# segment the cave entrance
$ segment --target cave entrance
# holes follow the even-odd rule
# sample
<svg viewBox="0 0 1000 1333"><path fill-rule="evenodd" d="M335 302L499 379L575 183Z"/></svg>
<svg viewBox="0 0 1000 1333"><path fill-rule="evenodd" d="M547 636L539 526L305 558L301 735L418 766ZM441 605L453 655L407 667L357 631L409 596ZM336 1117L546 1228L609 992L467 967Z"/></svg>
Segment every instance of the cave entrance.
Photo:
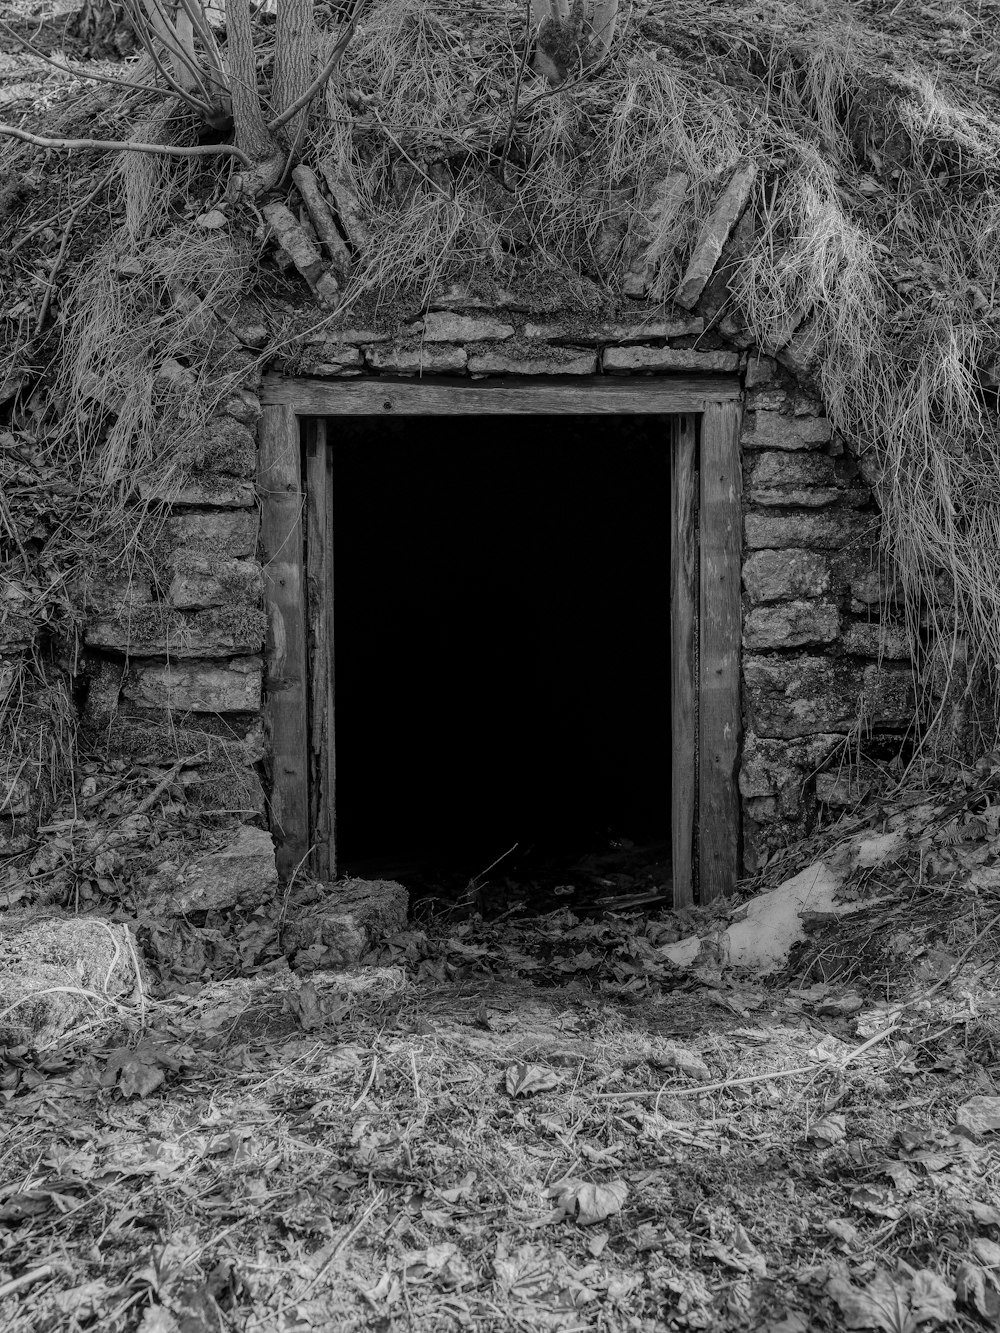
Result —
<svg viewBox="0 0 1000 1333"><path fill-rule="evenodd" d="M584 415L491 417L358 418L325 423L332 464L338 864L343 874L459 887L514 845L503 870L544 879L584 855L606 861L614 851L631 851L636 881L642 853L669 878L671 753L670 682L670 452L663 418L638 415L603 421Z"/></svg>
<svg viewBox="0 0 1000 1333"><path fill-rule="evenodd" d="M731 891L738 872L739 420L734 383L703 382L583 383L364 381L267 381L261 435L262 540L270 614L267 714L272 752L272 821L285 874L306 856L323 879L337 874L467 881L516 844L515 862L552 866L638 848L672 881L675 904Z"/></svg>

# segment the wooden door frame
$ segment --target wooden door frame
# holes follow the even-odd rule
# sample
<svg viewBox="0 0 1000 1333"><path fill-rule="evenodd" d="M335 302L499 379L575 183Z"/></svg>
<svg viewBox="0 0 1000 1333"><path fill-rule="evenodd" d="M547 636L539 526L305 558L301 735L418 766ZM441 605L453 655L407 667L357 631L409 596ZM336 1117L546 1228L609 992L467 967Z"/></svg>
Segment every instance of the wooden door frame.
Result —
<svg viewBox="0 0 1000 1333"><path fill-rule="evenodd" d="M711 899L732 892L740 872L740 808L737 775L741 738L740 674L742 533L741 529L740 384L734 376L696 377L448 380L440 379L358 379L335 381L265 377L259 433L258 482L262 508L261 538L268 623L265 722L272 760L271 820L280 875L285 879L306 861L319 879L335 878L335 773L332 597L333 552L328 419L340 416L443 415L649 414L669 417L671 556L671 828L675 907Z"/></svg>

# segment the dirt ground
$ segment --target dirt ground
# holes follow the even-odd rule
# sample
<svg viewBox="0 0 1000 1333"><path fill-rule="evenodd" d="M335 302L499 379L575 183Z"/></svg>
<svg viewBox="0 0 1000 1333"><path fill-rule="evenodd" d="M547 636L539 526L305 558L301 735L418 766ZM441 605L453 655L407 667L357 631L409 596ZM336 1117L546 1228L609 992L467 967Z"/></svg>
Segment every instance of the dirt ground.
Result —
<svg viewBox="0 0 1000 1333"><path fill-rule="evenodd" d="M377 986L352 997L322 974L289 987L283 959L265 964L253 979L180 986L97 1047L73 1041L39 1056L8 1050L2 1074L5 1132L0 1193L0 1323L7 1330L135 1330L476 1329L571 1330L1000 1328L1000 1197L996 873L979 842L976 887L913 882L918 846L875 870L857 869L842 892L858 911L815 921L783 972L767 979L728 970L708 945L693 968L677 968L666 953L693 926L712 939L712 914L615 913L486 919L439 908L366 959Z"/></svg>

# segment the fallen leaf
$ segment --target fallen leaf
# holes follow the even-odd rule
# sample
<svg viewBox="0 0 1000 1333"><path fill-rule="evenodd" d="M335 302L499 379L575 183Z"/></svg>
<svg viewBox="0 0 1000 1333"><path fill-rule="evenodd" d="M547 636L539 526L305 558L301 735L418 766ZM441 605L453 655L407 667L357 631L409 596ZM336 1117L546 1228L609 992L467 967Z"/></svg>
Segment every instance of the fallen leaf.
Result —
<svg viewBox="0 0 1000 1333"><path fill-rule="evenodd" d="M902 1210L897 1201L894 1189L884 1186L874 1186L862 1185L852 1190L850 1197L851 1203L856 1207L872 1214L894 1220L901 1216Z"/></svg>
<svg viewBox="0 0 1000 1333"><path fill-rule="evenodd" d="M849 992L840 996L824 999L818 1007L817 1012L820 1016L837 1017L849 1016L860 1011L863 1006L863 1001L860 995L854 992Z"/></svg>
<svg viewBox="0 0 1000 1333"><path fill-rule="evenodd" d="M984 1267L995 1269L1000 1268L1000 1244L986 1238L979 1237L972 1239L971 1248L974 1256Z"/></svg>
<svg viewBox="0 0 1000 1333"><path fill-rule="evenodd" d="M996 1322L1000 1316L1000 1296L992 1285L987 1284L985 1272L980 1268L966 1261L960 1266L956 1280L957 1299L963 1304L973 1307L984 1319Z"/></svg>
<svg viewBox="0 0 1000 1333"><path fill-rule="evenodd" d="M620 1212L628 1195L627 1185L622 1181L612 1181L605 1184L586 1182L570 1178L557 1183L546 1191L546 1197L555 1199L564 1216L572 1217L582 1226L592 1225Z"/></svg>
<svg viewBox="0 0 1000 1333"><path fill-rule="evenodd" d="M1000 1096L976 1096L960 1106L956 1112L955 1128L969 1137L978 1140L986 1134L1000 1130Z"/></svg>
<svg viewBox="0 0 1000 1333"><path fill-rule="evenodd" d="M664 1043L658 1050L647 1057L648 1063L655 1068L674 1070L696 1081L707 1082L711 1080L711 1074L705 1062L697 1055L686 1048L672 1043Z"/></svg>
<svg viewBox="0 0 1000 1333"><path fill-rule="evenodd" d="M808 1137L812 1140L828 1145L834 1144L843 1140L846 1136L846 1117L840 1113L831 1113L820 1118L811 1125Z"/></svg>
<svg viewBox="0 0 1000 1333"><path fill-rule="evenodd" d="M180 1333L180 1326L171 1313L163 1305L155 1305L147 1308L144 1313L143 1318L138 1328L138 1333Z"/></svg>
<svg viewBox="0 0 1000 1333"><path fill-rule="evenodd" d="M954 1316L955 1291L936 1274L930 1270L924 1269L914 1273L912 1280L911 1303L911 1313L916 1323L921 1324L926 1322L941 1323L951 1320Z"/></svg>
<svg viewBox="0 0 1000 1333"><path fill-rule="evenodd" d="M527 1096L551 1091L558 1087L560 1082L559 1076L553 1071L536 1064L518 1063L506 1068L505 1083L508 1094L512 1096Z"/></svg>
<svg viewBox="0 0 1000 1333"><path fill-rule="evenodd" d="M904 1162L897 1161L888 1163L883 1167L884 1173L891 1178L896 1189L902 1194L913 1193L917 1188L919 1183L917 1177Z"/></svg>
<svg viewBox="0 0 1000 1333"><path fill-rule="evenodd" d="M971 1205L971 1213L976 1222L982 1225L1000 1226L1000 1209L991 1203L975 1201Z"/></svg>
<svg viewBox="0 0 1000 1333"><path fill-rule="evenodd" d="M10 1195L0 1207L0 1221L14 1224L44 1213L51 1205L51 1196L45 1191L29 1191L23 1193Z"/></svg>
<svg viewBox="0 0 1000 1333"><path fill-rule="evenodd" d="M829 1233L849 1247L854 1248L858 1246L860 1239L860 1234L856 1226L847 1219L839 1218L829 1218L824 1223L824 1227Z"/></svg>
<svg viewBox="0 0 1000 1333"><path fill-rule="evenodd" d="M845 1329L880 1329L887 1333L908 1333L922 1323L945 1323L954 1316L954 1291L929 1270L919 1270L910 1278L893 1277L881 1269L865 1287L855 1286L844 1272L834 1273L827 1279L826 1292L839 1305Z"/></svg>
<svg viewBox="0 0 1000 1333"><path fill-rule="evenodd" d="M57 1292L53 1298L56 1306L63 1314L71 1315L76 1322L95 1318L99 1315L106 1302L110 1288L106 1282L100 1279L95 1279L64 1291Z"/></svg>

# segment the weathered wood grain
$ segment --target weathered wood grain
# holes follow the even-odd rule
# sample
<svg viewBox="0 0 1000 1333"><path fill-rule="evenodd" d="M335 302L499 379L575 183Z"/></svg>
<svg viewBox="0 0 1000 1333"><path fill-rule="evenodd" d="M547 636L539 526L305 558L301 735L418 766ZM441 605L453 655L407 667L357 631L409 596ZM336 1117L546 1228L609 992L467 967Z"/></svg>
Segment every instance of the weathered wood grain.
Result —
<svg viewBox="0 0 1000 1333"><path fill-rule="evenodd" d="M305 468L306 476L306 599L309 629L310 759L310 825L312 845L311 865L317 878L326 882L337 876L335 805L336 783L334 615L334 541L332 507L332 454L327 441L328 422L324 419L313 419L306 422Z"/></svg>
<svg viewBox="0 0 1000 1333"><path fill-rule="evenodd" d="M262 507L261 538L268 623L265 686L265 728L269 737L272 757L271 816L279 875L286 879L307 854L309 841L306 630L303 579L303 542L301 468L299 423L293 408L286 406L269 406L263 409L259 428L258 481Z"/></svg>
<svg viewBox="0 0 1000 1333"><path fill-rule="evenodd" d="M740 599L741 527L740 406L736 402L708 403L702 418L700 462L699 733L699 794L698 829L700 902L705 902L732 892L739 876L740 822L737 771L741 733L740 672L741 603Z"/></svg>
<svg viewBox="0 0 1000 1333"><path fill-rule="evenodd" d="M604 379L561 381L556 377L517 381L500 379L490 381L373 378L342 381L265 377L262 393L263 404L292 406L301 415L331 416L535 414L677 414L702 412L707 402L739 398L739 379L726 375L694 375L618 380Z"/></svg>
<svg viewBox="0 0 1000 1333"><path fill-rule="evenodd" d="M693 864L697 763L697 646L695 630L698 589L698 559L696 472L696 420L692 415L675 418L671 423L670 490L671 543L670 554L671 690L671 835L674 908L690 905L694 901Z"/></svg>

